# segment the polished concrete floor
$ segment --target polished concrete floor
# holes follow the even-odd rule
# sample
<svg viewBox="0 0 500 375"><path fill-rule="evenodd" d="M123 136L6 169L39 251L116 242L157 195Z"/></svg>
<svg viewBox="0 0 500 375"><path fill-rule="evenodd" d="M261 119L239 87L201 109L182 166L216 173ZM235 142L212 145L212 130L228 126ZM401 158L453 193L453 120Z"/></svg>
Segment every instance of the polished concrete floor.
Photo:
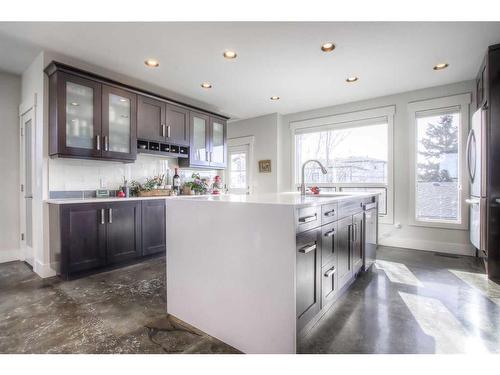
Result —
<svg viewBox="0 0 500 375"><path fill-rule="evenodd" d="M299 343L299 352L305 353L500 353L500 285L487 280L480 260L470 257L455 257L427 252L381 247L377 255L377 262L372 269L358 278L351 288Z"/></svg>
<svg viewBox="0 0 500 375"><path fill-rule="evenodd" d="M165 283L165 257L151 259L139 264L71 281L62 281L57 278L41 279L30 270L25 263L15 262L0 264L0 353L203 353L236 353L235 349L203 333L167 317L166 312Z"/></svg>
<svg viewBox="0 0 500 375"><path fill-rule="evenodd" d="M351 288L298 344L299 353L433 353L500 352L500 286L487 281L480 262L475 258L442 256L426 252L382 247L378 254L378 261L371 271L358 278ZM62 281L57 278L41 280L22 262L0 263L0 353L237 353L235 349L199 331L166 316L165 279L165 258L154 258L142 263L72 281Z"/></svg>

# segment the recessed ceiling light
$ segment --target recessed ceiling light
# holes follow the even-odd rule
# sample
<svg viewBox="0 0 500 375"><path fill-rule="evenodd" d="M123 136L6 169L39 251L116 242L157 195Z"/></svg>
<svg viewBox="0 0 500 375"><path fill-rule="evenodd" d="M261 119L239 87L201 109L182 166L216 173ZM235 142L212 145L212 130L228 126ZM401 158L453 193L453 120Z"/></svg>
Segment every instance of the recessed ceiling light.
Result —
<svg viewBox="0 0 500 375"><path fill-rule="evenodd" d="M447 63L438 63L440 64L436 64L433 68L435 70L441 70L446 68L450 65Z"/></svg>
<svg viewBox="0 0 500 375"><path fill-rule="evenodd" d="M278 96L272 96L271 95L270 100L275 101L279 100L281 98Z"/></svg>
<svg viewBox="0 0 500 375"><path fill-rule="evenodd" d="M148 59L144 61L145 65L152 68L155 68L159 66L159 61L155 59Z"/></svg>
<svg viewBox="0 0 500 375"><path fill-rule="evenodd" d="M80 105L76 102L71 102L70 104L73 106L78 106Z"/></svg>
<svg viewBox="0 0 500 375"><path fill-rule="evenodd" d="M331 42L327 42L327 43L322 44L321 49L323 52L330 52L334 50L336 46L335 45L335 44Z"/></svg>
<svg viewBox="0 0 500 375"><path fill-rule="evenodd" d="M208 82L203 82L201 85L202 88L208 89L212 88L212 84L211 84Z"/></svg>
<svg viewBox="0 0 500 375"><path fill-rule="evenodd" d="M346 78L346 82L350 83L355 82L359 79L359 78L355 76L351 76L351 77Z"/></svg>
<svg viewBox="0 0 500 375"><path fill-rule="evenodd" d="M228 50L223 53L224 58L229 59L235 59L237 57L237 53L234 51Z"/></svg>

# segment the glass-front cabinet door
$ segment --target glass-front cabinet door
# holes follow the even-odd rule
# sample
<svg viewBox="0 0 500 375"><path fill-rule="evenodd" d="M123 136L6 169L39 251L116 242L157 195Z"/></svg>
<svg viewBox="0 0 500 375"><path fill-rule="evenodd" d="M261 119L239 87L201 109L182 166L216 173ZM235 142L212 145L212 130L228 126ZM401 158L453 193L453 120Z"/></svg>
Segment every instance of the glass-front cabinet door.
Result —
<svg viewBox="0 0 500 375"><path fill-rule="evenodd" d="M209 117L203 114L195 112L191 112L190 116L191 128L191 140L192 140L190 148L190 164L204 166L210 163L209 159L210 155L209 144Z"/></svg>
<svg viewBox="0 0 500 375"><path fill-rule="evenodd" d="M61 95L59 97L58 114L60 123L57 141L60 149L64 150L64 154L78 156L100 156L101 141L100 137L101 131L101 86L99 83L76 76L66 74L62 74L59 82Z"/></svg>
<svg viewBox="0 0 500 375"><path fill-rule="evenodd" d="M103 85L102 92L102 156L105 157L123 159L135 159L136 151L136 117L137 95L114 87Z"/></svg>
<svg viewBox="0 0 500 375"><path fill-rule="evenodd" d="M211 142L210 161L210 165L212 166L225 168L227 163L226 152L226 121L215 117L210 117L211 129Z"/></svg>

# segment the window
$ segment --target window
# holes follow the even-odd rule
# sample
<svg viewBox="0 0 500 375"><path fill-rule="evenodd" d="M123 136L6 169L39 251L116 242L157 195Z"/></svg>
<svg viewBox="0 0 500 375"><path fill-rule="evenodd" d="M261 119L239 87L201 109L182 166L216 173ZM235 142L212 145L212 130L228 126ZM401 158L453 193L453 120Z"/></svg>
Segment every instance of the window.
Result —
<svg viewBox="0 0 500 375"><path fill-rule="evenodd" d="M229 185L230 189L244 189L248 186L247 177L247 152L241 151L234 151L230 153L230 178Z"/></svg>
<svg viewBox="0 0 500 375"><path fill-rule="evenodd" d="M225 174L225 178L228 190L233 194L250 194L252 191L252 177L251 164L253 149L253 145L254 141L253 137L241 137L239 138L228 139L228 165Z"/></svg>
<svg viewBox="0 0 500 375"><path fill-rule="evenodd" d="M305 126L295 125L294 132L294 147L295 159L294 170L295 186L299 187L301 180L302 166L305 161L312 159L317 159L325 166L328 171L326 175L322 174L318 165L313 163L307 165L304 172L304 179L307 186L319 186L322 191L355 192L367 191L380 193L379 198L379 213L389 224L392 220L392 137L393 107L376 110L365 111L346 115L333 116L324 120L319 126ZM386 116L370 116L374 115L386 114Z"/></svg>
<svg viewBox="0 0 500 375"><path fill-rule="evenodd" d="M410 104L410 120L413 125L412 138L413 149L411 199L412 208L410 221L416 225L434 226L448 228L467 228L467 214L462 203L465 198L463 190L465 184L462 169L464 132L468 127L468 106L467 95L451 97Z"/></svg>

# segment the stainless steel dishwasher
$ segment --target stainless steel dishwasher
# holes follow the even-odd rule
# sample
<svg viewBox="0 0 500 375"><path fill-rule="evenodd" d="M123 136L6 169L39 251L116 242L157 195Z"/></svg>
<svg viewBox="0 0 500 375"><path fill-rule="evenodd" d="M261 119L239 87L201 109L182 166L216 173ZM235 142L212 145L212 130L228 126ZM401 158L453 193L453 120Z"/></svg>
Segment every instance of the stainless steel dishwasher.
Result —
<svg viewBox="0 0 500 375"><path fill-rule="evenodd" d="M376 259L376 252L378 244L378 202L363 204L363 208L365 217L364 249L363 254L363 269L366 271L372 266Z"/></svg>

